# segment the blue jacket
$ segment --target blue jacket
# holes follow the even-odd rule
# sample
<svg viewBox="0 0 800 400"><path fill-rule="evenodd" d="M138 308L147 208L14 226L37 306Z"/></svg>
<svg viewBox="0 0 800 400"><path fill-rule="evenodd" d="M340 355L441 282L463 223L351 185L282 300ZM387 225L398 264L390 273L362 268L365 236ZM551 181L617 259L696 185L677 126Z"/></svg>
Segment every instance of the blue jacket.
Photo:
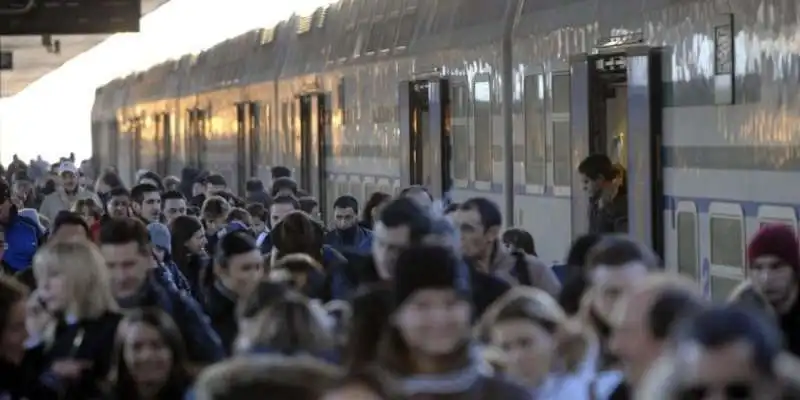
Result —
<svg viewBox="0 0 800 400"><path fill-rule="evenodd" d="M172 317L185 339L187 351L190 361L204 363L212 363L222 360L225 356L225 352L222 346L220 338L211 326L209 319L195 299L188 294L163 287L159 282L148 281L146 290L145 299L142 304L136 306L141 307L154 306L163 310Z"/></svg>
<svg viewBox="0 0 800 400"><path fill-rule="evenodd" d="M371 231L362 227L363 226L356 225L356 231L354 240L355 246L346 246L343 242L342 237L338 229L333 229L325 235L324 243L338 250L353 250L362 253L367 253L371 251L372 242L373 236Z"/></svg>
<svg viewBox="0 0 800 400"><path fill-rule="evenodd" d="M8 221L4 226L6 246L2 261L9 268L15 272L20 271L32 265L33 257L40 245L44 243L45 236L39 227L38 223L28 218L18 214L17 206L12 206Z"/></svg>

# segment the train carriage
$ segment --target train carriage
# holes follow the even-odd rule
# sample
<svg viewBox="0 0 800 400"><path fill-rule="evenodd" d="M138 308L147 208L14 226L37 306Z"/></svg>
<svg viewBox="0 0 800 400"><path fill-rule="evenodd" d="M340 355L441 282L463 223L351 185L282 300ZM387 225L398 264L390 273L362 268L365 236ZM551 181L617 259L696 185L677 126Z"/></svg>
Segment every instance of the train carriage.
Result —
<svg viewBox="0 0 800 400"><path fill-rule="evenodd" d="M797 6L778 0L374 0L343 0L308 15L294 16L272 28L249 32L193 56L151 70L112 82L99 90L93 116L95 162L119 166L128 180L139 167L176 175L186 164L214 169L224 174L236 191L250 175L266 179L270 166L285 165L293 169L297 179L327 206L338 195L351 194L362 200L376 189L392 193L408 183L423 184L458 201L476 195L495 199L514 222L533 233L543 259L560 262L572 237L587 229L586 198L575 167L589 153L604 153L628 169L631 233L662 253L668 266L697 278L709 296L719 296L746 275L745 242L762 224L780 222L797 228L798 196L798 87ZM141 123L168 112L170 129L145 134ZM505 187L506 172L513 172L514 186ZM513 209L506 209L504 198L512 192Z"/></svg>

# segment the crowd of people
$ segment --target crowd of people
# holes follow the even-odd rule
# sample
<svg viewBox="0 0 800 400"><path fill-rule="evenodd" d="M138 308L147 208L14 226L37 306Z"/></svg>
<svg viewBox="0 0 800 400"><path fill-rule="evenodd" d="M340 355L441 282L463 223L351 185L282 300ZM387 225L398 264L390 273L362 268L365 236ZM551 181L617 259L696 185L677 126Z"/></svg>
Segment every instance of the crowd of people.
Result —
<svg viewBox="0 0 800 400"><path fill-rule="evenodd" d="M501 209L490 199L477 197L438 210L433 197L423 186L406 187L398 196L374 192L363 206L354 196L341 196L331 205L332 215L320 216L318 200L298 186L287 167L274 167L270 184L252 178L241 196L230 192L223 175L187 168L180 177L162 177L151 171L140 171L129 189L113 168L93 176L88 161L77 166L73 155L51 165L37 159L25 164L16 159L0 179L0 230L2 269L0 276L0 399L270 400L565 399L746 399L767 400L800 398L800 245L795 229L780 225L767 225L750 241L747 254L749 276L723 305L711 303L693 280L665 271L657 254L624 234L595 232L576 239L559 270L538 260L534 238L522 228L503 229ZM610 180L587 169L585 181Z"/></svg>

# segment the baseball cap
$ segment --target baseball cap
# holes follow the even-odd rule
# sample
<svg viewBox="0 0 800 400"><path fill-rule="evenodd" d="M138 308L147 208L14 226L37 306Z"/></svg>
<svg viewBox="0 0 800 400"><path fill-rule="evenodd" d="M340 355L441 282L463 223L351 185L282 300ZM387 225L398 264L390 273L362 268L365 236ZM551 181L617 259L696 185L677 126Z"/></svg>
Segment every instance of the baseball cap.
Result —
<svg viewBox="0 0 800 400"><path fill-rule="evenodd" d="M68 172L77 175L78 173L78 169L73 162L66 160L61 162L58 169L58 173L61 174Z"/></svg>

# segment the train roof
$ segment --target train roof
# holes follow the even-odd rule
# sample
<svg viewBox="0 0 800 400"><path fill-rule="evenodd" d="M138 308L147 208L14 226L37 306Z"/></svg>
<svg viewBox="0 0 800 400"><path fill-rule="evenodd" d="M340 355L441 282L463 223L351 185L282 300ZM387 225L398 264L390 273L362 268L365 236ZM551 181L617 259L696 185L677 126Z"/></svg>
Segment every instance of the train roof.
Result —
<svg viewBox="0 0 800 400"><path fill-rule="evenodd" d="M127 100L131 103L195 94L222 88L242 86L255 82L319 72L343 65L365 63L445 49L466 48L499 40L502 34L504 13L515 3L511 0L430 0L342 0L336 3L319 8L309 15L294 15L270 28L252 30L219 43L200 53L185 55L176 60L169 60L127 77L116 79L103 86L100 90L125 87L131 93ZM526 0L537 8L550 0Z"/></svg>

